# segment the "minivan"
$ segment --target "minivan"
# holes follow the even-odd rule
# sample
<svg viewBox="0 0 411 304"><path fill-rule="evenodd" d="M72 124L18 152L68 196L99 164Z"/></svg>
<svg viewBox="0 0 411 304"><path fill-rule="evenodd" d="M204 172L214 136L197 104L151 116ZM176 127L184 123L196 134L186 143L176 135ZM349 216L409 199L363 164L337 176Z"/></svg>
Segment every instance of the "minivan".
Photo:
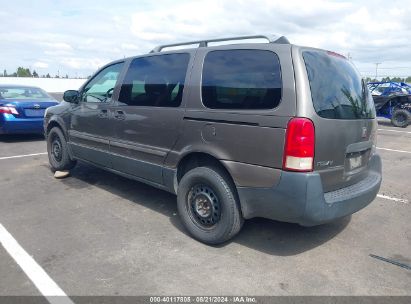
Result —
<svg viewBox="0 0 411 304"><path fill-rule="evenodd" d="M194 238L208 244L217 244L227 241L239 232L245 219L259 217L311 226L322 224L350 215L368 205L377 195L381 182L381 160L376 151L376 136L377 124L372 96L350 60L335 52L290 44L284 36L272 38L259 35L197 41L159 46L148 54L114 61L101 68L78 90L65 91L62 104L46 109L44 126L51 170L71 170L79 160L170 192L177 195L177 206L183 225ZM268 43L256 42L237 41L258 38L268 39Z"/></svg>

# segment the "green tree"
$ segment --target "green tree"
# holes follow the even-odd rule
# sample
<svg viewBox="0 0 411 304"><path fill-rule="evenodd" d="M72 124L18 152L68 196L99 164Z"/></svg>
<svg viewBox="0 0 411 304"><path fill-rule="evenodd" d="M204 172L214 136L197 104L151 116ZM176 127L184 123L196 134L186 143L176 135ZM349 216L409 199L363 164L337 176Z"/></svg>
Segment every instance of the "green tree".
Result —
<svg viewBox="0 0 411 304"><path fill-rule="evenodd" d="M374 78L369 77L365 77L367 78L364 78L364 80L366 83L371 82L378 82L378 80Z"/></svg>
<svg viewBox="0 0 411 304"><path fill-rule="evenodd" d="M51 78L50 74L48 73L47 72L46 78Z"/></svg>
<svg viewBox="0 0 411 304"><path fill-rule="evenodd" d="M411 83L411 76L408 76L405 80L405 82L410 83Z"/></svg>
<svg viewBox="0 0 411 304"><path fill-rule="evenodd" d="M3 76L6 77L8 76L7 73L6 69L4 69Z"/></svg>
<svg viewBox="0 0 411 304"><path fill-rule="evenodd" d="M398 77L393 77L391 80L391 81L396 82L401 82L404 80L402 78Z"/></svg>
<svg viewBox="0 0 411 304"><path fill-rule="evenodd" d="M32 76L36 78L40 77L39 76L38 73L34 70L33 71Z"/></svg>
<svg viewBox="0 0 411 304"><path fill-rule="evenodd" d="M29 69L28 68L18 67L16 74L17 74L17 77L32 77L32 75Z"/></svg>

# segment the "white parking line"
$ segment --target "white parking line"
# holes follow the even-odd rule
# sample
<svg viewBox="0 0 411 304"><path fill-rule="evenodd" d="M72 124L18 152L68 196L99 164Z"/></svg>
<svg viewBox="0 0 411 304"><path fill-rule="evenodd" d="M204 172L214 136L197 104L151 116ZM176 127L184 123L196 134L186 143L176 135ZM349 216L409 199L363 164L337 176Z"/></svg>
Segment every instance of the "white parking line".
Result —
<svg viewBox="0 0 411 304"><path fill-rule="evenodd" d="M39 153L29 154L23 155L19 155L4 157L0 157L0 160L10 159L17 158L28 157L32 156L43 155L47 154L47 152L43 152Z"/></svg>
<svg viewBox="0 0 411 304"><path fill-rule="evenodd" d="M41 293L50 303L57 304L74 304L68 296L64 292L48 275L37 263L18 243L0 222L0 242L5 249L25 273ZM7 276L3 278L7 279Z"/></svg>
<svg viewBox="0 0 411 304"><path fill-rule="evenodd" d="M404 133L411 134L411 132L407 131L394 130L388 129L378 129L378 131L384 131L391 132Z"/></svg>
<svg viewBox="0 0 411 304"><path fill-rule="evenodd" d="M400 150L391 149L387 148L383 148L377 147L377 149L383 150L396 152L405 153L411 154L411 153L410 151Z"/></svg>
<svg viewBox="0 0 411 304"><path fill-rule="evenodd" d="M408 203L408 200L404 199L401 199L388 196L377 194L377 197L390 200L403 203L406 204Z"/></svg>

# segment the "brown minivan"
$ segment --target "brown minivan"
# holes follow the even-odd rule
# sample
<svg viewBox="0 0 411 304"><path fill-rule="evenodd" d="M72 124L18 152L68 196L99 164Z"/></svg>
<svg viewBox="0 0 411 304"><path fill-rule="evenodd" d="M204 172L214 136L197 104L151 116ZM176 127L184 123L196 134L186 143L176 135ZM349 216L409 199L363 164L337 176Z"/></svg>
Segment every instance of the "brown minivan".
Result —
<svg viewBox="0 0 411 304"><path fill-rule="evenodd" d="M293 45L284 37L271 39L264 36L247 36L200 41L156 47L150 54L115 61L102 68L77 91L72 90L64 92L64 102L47 110L45 116L45 129L50 163L53 170L67 170L73 168L77 160L89 163L119 174L177 194L177 203L182 222L192 236L205 243L216 244L230 239L241 229L244 219L261 217L309 226L321 224L352 214L369 204L378 193L381 181L381 159L375 152L377 122L372 98L366 86L353 66L344 56L329 51ZM218 42L253 38L267 38L268 43L249 43L209 46L210 42ZM165 49L185 45L193 48L164 51Z"/></svg>

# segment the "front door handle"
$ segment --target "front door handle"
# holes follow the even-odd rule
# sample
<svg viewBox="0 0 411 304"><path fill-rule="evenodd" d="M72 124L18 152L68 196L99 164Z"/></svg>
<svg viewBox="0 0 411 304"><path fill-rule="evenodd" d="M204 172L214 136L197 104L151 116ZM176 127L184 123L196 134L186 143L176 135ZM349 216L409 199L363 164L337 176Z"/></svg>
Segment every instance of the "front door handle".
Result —
<svg viewBox="0 0 411 304"><path fill-rule="evenodd" d="M114 118L121 120L124 120L125 118L125 113L121 110L117 110L116 112L115 110Z"/></svg>
<svg viewBox="0 0 411 304"><path fill-rule="evenodd" d="M99 113L99 117L102 118L106 118L108 117L108 113L107 109L102 109Z"/></svg>

